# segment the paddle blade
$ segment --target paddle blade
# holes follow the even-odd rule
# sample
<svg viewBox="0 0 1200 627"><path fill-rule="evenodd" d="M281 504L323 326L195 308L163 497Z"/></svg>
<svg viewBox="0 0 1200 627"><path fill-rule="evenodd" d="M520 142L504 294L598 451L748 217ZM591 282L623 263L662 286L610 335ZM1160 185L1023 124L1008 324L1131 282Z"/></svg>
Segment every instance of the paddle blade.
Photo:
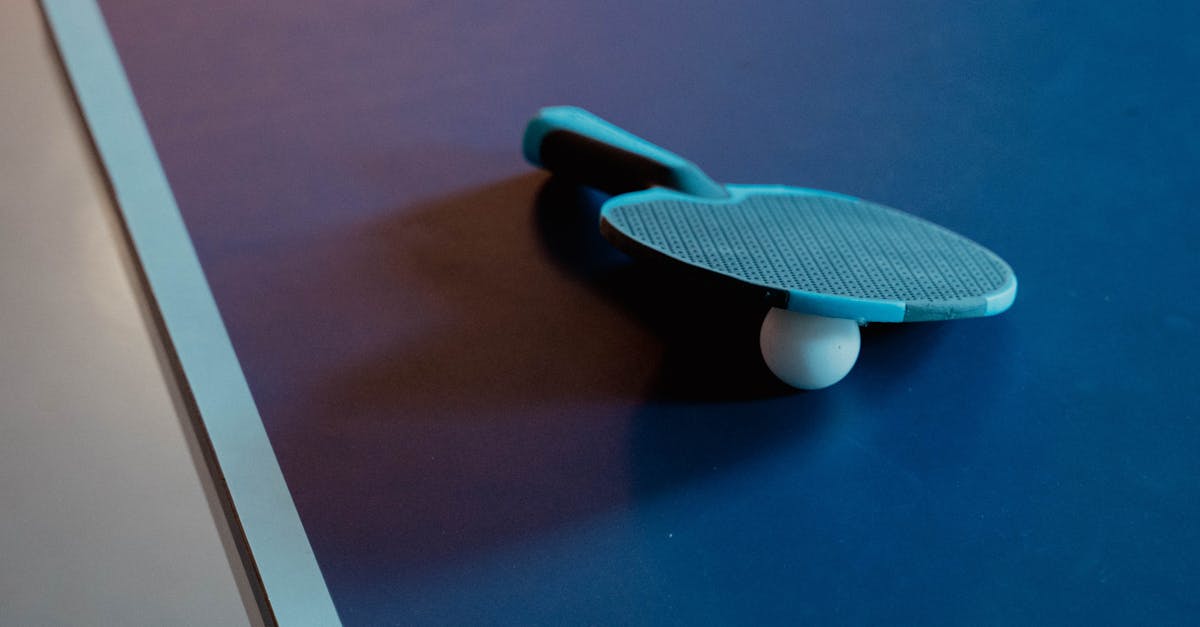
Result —
<svg viewBox="0 0 1200 627"><path fill-rule="evenodd" d="M1010 267L994 253L966 238L915 216L852 197L800 188L729 185L730 199L702 199L658 188L612 198L602 209L602 231L615 245L633 255L651 257L702 270L760 288L768 303L804 313L865 321L891 322L947 319L992 315L1008 309L1016 293L1016 278Z"/></svg>

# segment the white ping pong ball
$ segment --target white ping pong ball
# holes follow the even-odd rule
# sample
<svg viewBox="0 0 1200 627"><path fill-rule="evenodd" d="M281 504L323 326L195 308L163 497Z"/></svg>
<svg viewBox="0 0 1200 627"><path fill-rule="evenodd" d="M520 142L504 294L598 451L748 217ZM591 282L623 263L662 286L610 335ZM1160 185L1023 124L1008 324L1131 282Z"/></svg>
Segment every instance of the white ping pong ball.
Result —
<svg viewBox="0 0 1200 627"><path fill-rule="evenodd" d="M760 346L764 360L772 373L787 384L800 389L813 390L825 388L841 380L851 369L856 361L861 345L859 326L854 320L830 318L799 313L773 307L768 313L761 327Z"/></svg>

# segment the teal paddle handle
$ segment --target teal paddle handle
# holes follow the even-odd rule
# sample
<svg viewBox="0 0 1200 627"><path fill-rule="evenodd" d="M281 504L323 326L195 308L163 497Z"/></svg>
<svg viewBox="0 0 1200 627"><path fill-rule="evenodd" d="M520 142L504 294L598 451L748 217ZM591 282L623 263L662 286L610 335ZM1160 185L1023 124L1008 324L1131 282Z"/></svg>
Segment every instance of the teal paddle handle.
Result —
<svg viewBox="0 0 1200 627"><path fill-rule="evenodd" d="M541 109L527 125L523 142L524 157L531 163L547 169L554 173L615 194L655 187L664 187L705 198L727 198L729 194L724 187L710 178L693 163L608 122L581 108L570 106L556 106Z"/></svg>

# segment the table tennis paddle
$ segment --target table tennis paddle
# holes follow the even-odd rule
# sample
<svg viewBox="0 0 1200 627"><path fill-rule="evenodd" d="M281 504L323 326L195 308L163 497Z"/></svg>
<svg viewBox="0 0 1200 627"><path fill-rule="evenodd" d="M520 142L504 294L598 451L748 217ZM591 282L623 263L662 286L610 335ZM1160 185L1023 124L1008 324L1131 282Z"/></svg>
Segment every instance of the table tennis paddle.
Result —
<svg viewBox="0 0 1200 627"><path fill-rule="evenodd" d="M1013 271L1001 258L975 242L910 214L843 194L779 185L722 185L712 180L691 162L576 107L561 106L542 109L527 125L522 148L527 161L563 176L614 194L601 208L600 230L615 247L635 257L660 261L738 284L772 306L760 331L760 344L767 366L782 380L803 390L830 386L847 374L857 358L860 344L858 325L870 322L909 322L985 316L1001 313L1013 303L1017 284ZM702 306L703 296L698 293L695 305Z"/></svg>

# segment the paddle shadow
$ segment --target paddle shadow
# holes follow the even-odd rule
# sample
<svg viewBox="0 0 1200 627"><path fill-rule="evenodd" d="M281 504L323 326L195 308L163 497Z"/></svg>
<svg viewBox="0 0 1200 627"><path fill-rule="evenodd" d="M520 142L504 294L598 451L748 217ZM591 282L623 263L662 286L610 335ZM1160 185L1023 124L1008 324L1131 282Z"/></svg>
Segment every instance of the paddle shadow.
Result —
<svg viewBox="0 0 1200 627"><path fill-rule="evenodd" d="M506 179L454 195L402 206L279 254L280 276L324 288L298 290L278 322L296 334L299 347L277 394L271 396L272 437L323 566L336 575L418 578L454 563L725 476L729 471L782 452L801 454L835 418L836 390L808 394L789 389L771 376L758 356L757 331L766 308L623 257L598 235L595 219L598 196L533 174Z"/></svg>

